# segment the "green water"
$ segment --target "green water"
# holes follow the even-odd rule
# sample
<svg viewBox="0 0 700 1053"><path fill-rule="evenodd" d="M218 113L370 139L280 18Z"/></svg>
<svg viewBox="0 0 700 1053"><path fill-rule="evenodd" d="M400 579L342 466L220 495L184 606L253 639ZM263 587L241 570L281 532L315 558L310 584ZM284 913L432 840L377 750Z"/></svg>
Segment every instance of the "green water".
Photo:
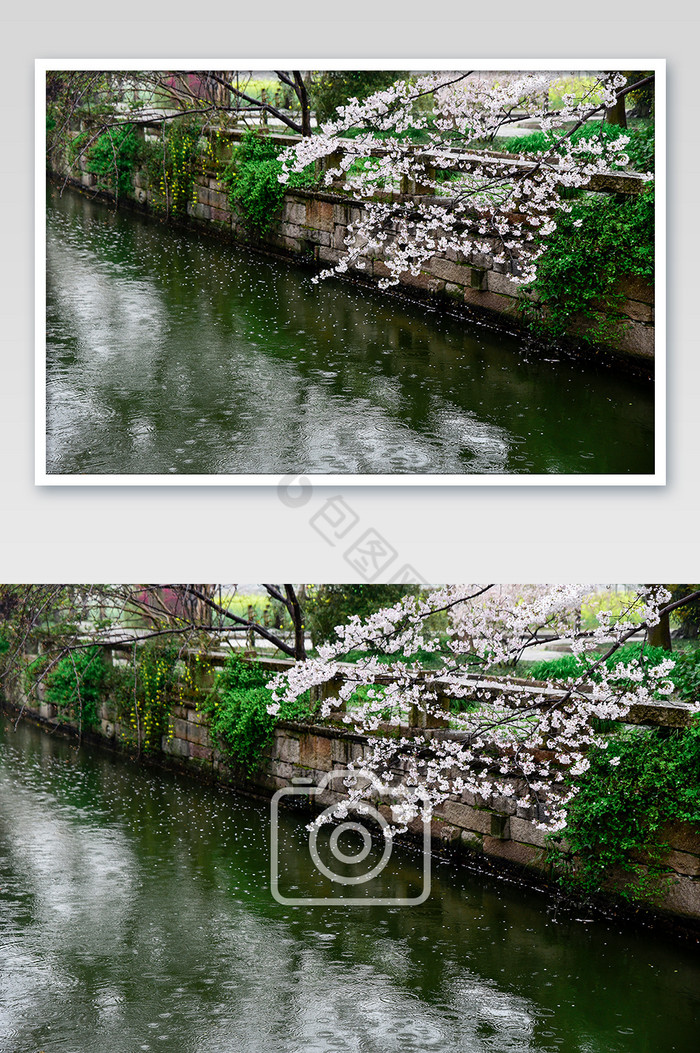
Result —
<svg viewBox="0 0 700 1053"><path fill-rule="evenodd" d="M139 768L103 752L71 744L0 716L0 1049L5 1053L132 1053L143 1049L188 1053L392 1053L436 1051L440 1053L598 1053L696 1051L700 1008L700 960L695 950L664 937L555 913L547 899L509 883L436 866L430 900L420 907L283 907L269 895L269 807L264 804L178 777ZM299 893L317 887L302 819L287 813L282 821L286 866ZM397 893L420 883L419 858L396 849L381 878L385 888Z"/></svg>
<svg viewBox="0 0 700 1053"><path fill-rule="evenodd" d="M537 350L524 338L439 315L422 305L390 299L336 280L313 286L310 271L128 213L117 213L76 193L49 188L47 202L47 471L68 474L272 474L305 472L349 474L491 474L554 473L647 474L653 472L653 383Z"/></svg>

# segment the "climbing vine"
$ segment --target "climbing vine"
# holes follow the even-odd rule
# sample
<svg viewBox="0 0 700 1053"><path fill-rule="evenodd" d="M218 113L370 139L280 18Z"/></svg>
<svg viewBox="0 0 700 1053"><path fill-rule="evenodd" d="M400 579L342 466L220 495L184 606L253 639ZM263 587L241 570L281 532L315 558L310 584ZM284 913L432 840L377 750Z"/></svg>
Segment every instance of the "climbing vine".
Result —
<svg viewBox="0 0 700 1053"><path fill-rule="evenodd" d="M182 215L187 213L188 203L197 201L195 175L200 170L202 162L201 136L202 132L201 124L195 120L170 122L166 127L166 122L162 122L160 138L151 137L144 143L143 166L147 174L154 207L170 215Z"/></svg>
<svg viewBox="0 0 700 1053"><path fill-rule="evenodd" d="M192 672L187 663L179 662L178 650L144 645L132 654L130 663L120 669L119 684L115 694L117 705L117 714L121 723L123 737L145 752L159 751L163 736L171 737L173 733L172 718L172 706L182 701L184 696L194 691Z"/></svg>

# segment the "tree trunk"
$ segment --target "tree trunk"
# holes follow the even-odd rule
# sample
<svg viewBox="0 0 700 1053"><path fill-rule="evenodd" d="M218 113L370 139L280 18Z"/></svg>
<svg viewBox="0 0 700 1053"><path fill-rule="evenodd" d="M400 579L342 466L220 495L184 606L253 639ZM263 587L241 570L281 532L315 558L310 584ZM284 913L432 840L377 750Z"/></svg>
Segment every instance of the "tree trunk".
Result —
<svg viewBox="0 0 700 1053"><path fill-rule="evenodd" d="M295 90L301 107L302 121L302 136L306 137L311 136L311 118L307 86L304 81L300 71L293 71Z"/></svg>
<svg viewBox="0 0 700 1053"><path fill-rule="evenodd" d="M305 644L305 632L301 607L295 591L293 585L285 583L284 587L287 600L287 607L291 616L294 628L295 644L294 642L295 658L298 662L306 660Z"/></svg>
<svg viewBox="0 0 700 1053"><path fill-rule="evenodd" d="M614 125L627 129L627 124L625 100L625 95L617 98L615 104L611 107L606 109L605 114L605 122Z"/></svg>
<svg viewBox="0 0 700 1053"><path fill-rule="evenodd" d="M670 652L672 647L670 628L670 614L661 614L658 624L649 627L647 632L648 642L650 646L658 647Z"/></svg>

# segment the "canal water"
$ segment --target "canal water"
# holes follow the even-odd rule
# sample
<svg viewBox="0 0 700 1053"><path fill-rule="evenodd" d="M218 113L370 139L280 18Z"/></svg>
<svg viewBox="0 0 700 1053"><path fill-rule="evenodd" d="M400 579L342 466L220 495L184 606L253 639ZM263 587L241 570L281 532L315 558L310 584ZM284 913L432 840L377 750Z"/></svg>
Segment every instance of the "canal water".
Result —
<svg viewBox="0 0 700 1053"><path fill-rule="evenodd" d="M653 472L653 383L535 349L525 339L432 312L424 305L393 299L334 280L314 286L311 271L208 238L170 229L158 220L113 210L82 195L49 187L47 201L47 472L61 474L232 474L330 473L345 474L648 474Z"/></svg>
<svg viewBox="0 0 700 1053"><path fill-rule="evenodd" d="M179 1053L504 1053L689 1053L697 1050L700 1012L700 958L687 944L582 917L555 915L548 899L504 881L436 867L430 899L422 907L284 907L269 894L269 806L174 775L137 767L120 758L68 742L0 716L0 1049L5 1053L133 1053L140 1050L170 1050ZM303 820L290 812L282 820L287 856L299 894L315 881ZM420 881L419 859L396 848L388 887L408 889Z"/></svg>

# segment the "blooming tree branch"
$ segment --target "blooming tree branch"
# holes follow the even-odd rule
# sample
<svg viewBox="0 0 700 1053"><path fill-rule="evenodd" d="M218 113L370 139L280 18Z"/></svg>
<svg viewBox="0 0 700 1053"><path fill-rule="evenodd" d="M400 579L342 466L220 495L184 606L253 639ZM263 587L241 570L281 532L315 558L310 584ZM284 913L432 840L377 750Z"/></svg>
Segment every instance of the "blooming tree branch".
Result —
<svg viewBox="0 0 700 1053"><path fill-rule="evenodd" d="M343 679L337 697L324 697L319 716L339 720L367 739L363 759L353 765L361 779L350 792L356 800L371 793L370 782L381 781L401 804L393 816L396 830L420 816L424 817L451 796L467 794L484 802L496 795L535 806L537 817L549 832L563 829L576 786L565 785L565 772L575 777L588 769L587 752L592 745L606 746L596 727L598 720L622 720L632 706L657 701L670 694L673 658L652 662L642 651L640 659L611 666L606 662L631 636L647 630L677 605L670 602L670 593L661 586L640 586L622 613L599 612L595 629L582 633L577 616L591 586L514 587L465 585L440 588L425 599L410 597L362 622L358 617L337 629L337 642L320 647L318 658L301 663L276 679L270 712L277 712L282 699L293 700L305 691ZM506 670L542 638L567 641L585 671L563 683L536 684L513 677ZM431 616L449 609L451 625L444 643L428 629ZM416 654L435 652L444 660L439 670L426 670ZM359 649L365 656L353 665L342 663L343 656ZM487 679L495 671L499 679Z"/></svg>
<svg viewBox="0 0 700 1053"><path fill-rule="evenodd" d="M342 188L363 204L361 218L351 225L340 261L320 274L318 278L366 267L370 258L380 259L386 270L378 285L384 289L399 282L401 274L418 275L436 254L457 253L456 259L470 262L484 255L505 269L516 283L527 284L535 277L536 261L544 250L543 240L556 229L555 212L571 210L564 191L587 187L594 175L625 165L627 137L575 140L574 133L587 121L603 113L626 91L624 74L605 74L577 101L572 94L564 97L562 109L552 113L547 102L551 73L524 73L497 85L475 72L430 72L412 82L400 81L360 103L355 99L339 109L337 119L324 125L320 134L306 138L283 154L282 183L314 161L326 164L325 185L342 181ZM551 146L527 159L505 159L473 150L493 140L505 126L522 119L522 110L555 138ZM419 107L418 102L427 94L433 98L433 113ZM420 131L426 143L417 148L407 134ZM390 200L377 200L378 188L388 188ZM412 195L392 193L409 185L418 191ZM438 173L448 173L447 183Z"/></svg>

